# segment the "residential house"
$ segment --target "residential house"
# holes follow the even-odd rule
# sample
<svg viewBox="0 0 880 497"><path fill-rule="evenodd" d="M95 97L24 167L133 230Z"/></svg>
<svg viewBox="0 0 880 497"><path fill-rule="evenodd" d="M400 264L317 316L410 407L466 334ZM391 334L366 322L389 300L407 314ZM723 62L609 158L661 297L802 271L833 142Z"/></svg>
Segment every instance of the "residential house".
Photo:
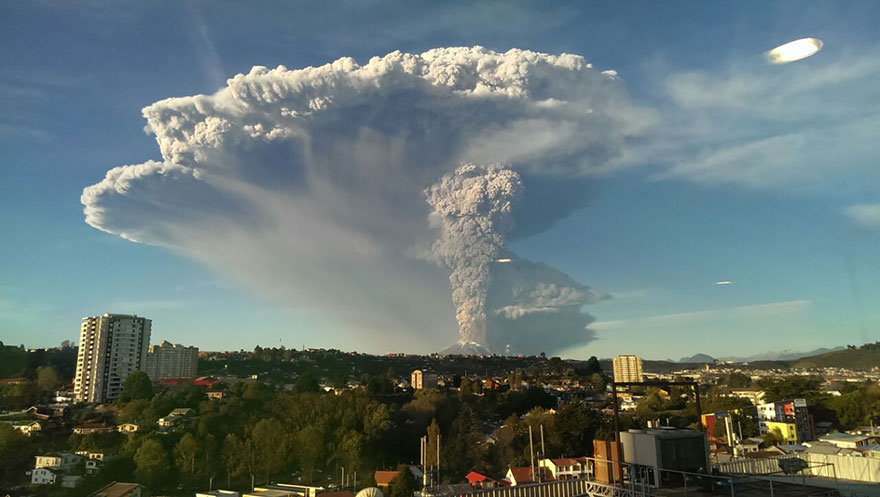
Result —
<svg viewBox="0 0 880 497"><path fill-rule="evenodd" d="M763 440L759 438L747 438L741 443L743 453L747 453L758 452L763 448L764 444Z"/></svg>
<svg viewBox="0 0 880 497"><path fill-rule="evenodd" d="M543 467L539 467L534 473L530 467L510 467L505 477L506 480L513 486L533 483L555 481L549 468Z"/></svg>
<svg viewBox="0 0 880 497"><path fill-rule="evenodd" d="M501 487L506 485L503 481L499 481L475 471L470 471L465 477L472 488L477 489L487 489Z"/></svg>
<svg viewBox="0 0 880 497"><path fill-rule="evenodd" d="M30 436L34 433L42 430L42 426L40 422L31 420L23 420L19 421L2 421L5 423L9 424L15 429L28 436Z"/></svg>
<svg viewBox="0 0 880 497"><path fill-rule="evenodd" d="M31 485L54 485L58 476L63 475L61 471L46 467L41 467L31 470Z"/></svg>
<svg viewBox="0 0 880 497"><path fill-rule="evenodd" d="M176 426L192 416L194 412L191 408L175 408L166 416L158 420L157 423L160 428L170 429Z"/></svg>
<svg viewBox="0 0 880 497"><path fill-rule="evenodd" d="M127 434L134 433L138 432L140 428L139 425L132 423L124 423L117 426L116 429L118 432Z"/></svg>
<svg viewBox="0 0 880 497"><path fill-rule="evenodd" d="M87 434L105 433L114 431L116 427L110 426L103 422L99 423L87 423L79 425L73 427L73 433L82 435Z"/></svg>
<svg viewBox="0 0 880 497"><path fill-rule="evenodd" d="M227 392L220 390L216 391L208 391L206 396L210 399L215 400L222 400Z"/></svg>
<svg viewBox="0 0 880 497"><path fill-rule="evenodd" d="M64 452L59 453L52 453L44 455L39 455L35 457L35 468L47 468L62 471L68 471L74 468L80 461L81 457L75 454Z"/></svg>
<svg viewBox="0 0 880 497"><path fill-rule="evenodd" d="M423 474L421 470L418 466L412 466L400 465L396 471L385 471L379 470L374 473L374 479L378 488L383 491L383 495L389 495L390 488L393 480L397 477L401 469L408 467L418 481L421 481Z"/></svg>
<svg viewBox="0 0 880 497"><path fill-rule="evenodd" d="M591 476L591 471L589 461L585 456L580 458L569 458L541 459L538 463L539 467L549 469L552 475L554 480L576 479Z"/></svg>

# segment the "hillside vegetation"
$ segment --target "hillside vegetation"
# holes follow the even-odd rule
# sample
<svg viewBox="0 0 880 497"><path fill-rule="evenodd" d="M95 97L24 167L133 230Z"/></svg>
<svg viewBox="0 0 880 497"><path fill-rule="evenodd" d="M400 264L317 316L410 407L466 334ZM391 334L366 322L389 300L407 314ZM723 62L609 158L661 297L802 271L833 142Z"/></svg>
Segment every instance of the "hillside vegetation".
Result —
<svg viewBox="0 0 880 497"><path fill-rule="evenodd" d="M875 367L880 367L880 342L876 342L872 344L865 344L860 347L850 346L843 350L834 351L810 357L802 358L794 362L794 368L842 367L854 370L869 370Z"/></svg>

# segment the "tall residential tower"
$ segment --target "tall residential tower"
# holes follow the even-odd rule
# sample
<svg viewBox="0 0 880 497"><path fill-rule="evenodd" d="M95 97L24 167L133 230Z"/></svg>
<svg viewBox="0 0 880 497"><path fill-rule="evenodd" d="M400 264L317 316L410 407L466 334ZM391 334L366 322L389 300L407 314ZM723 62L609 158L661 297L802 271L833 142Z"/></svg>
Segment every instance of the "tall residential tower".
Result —
<svg viewBox="0 0 880 497"><path fill-rule="evenodd" d="M198 348L163 341L160 345L150 345L146 360L146 372L153 381L171 378L188 378L197 376Z"/></svg>
<svg viewBox="0 0 880 497"><path fill-rule="evenodd" d="M613 358L613 374L615 382L642 382L642 360L639 356L631 355L621 355Z"/></svg>
<svg viewBox="0 0 880 497"><path fill-rule="evenodd" d="M151 329L151 320L134 315L108 314L101 316L84 317L82 321L74 384L74 398L81 402L104 402L116 399L122 394L124 382L130 373L145 369Z"/></svg>

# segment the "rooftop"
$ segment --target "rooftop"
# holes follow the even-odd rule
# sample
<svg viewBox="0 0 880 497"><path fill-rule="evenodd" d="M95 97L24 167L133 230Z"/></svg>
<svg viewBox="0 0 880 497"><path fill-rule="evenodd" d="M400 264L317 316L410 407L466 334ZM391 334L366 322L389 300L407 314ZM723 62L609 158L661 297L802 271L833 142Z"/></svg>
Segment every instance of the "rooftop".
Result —
<svg viewBox="0 0 880 497"><path fill-rule="evenodd" d="M868 437L864 435L860 435L844 433L831 433L822 436L818 439L822 440L825 439L829 440L850 441L859 441L867 439Z"/></svg>
<svg viewBox="0 0 880 497"><path fill-rule="evenodd" d="M130 494L134 490L139 487L139 484L135 483L113 482L90 495L89 497L124 497Z"/></svg>

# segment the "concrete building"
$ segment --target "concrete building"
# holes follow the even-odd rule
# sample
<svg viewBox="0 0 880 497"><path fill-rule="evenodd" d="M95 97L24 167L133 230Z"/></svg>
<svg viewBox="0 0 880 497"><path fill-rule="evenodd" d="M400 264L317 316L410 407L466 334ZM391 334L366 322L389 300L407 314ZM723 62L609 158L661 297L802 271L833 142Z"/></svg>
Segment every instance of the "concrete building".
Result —
<svg viewBox="0 0 880 497"><path fill-rule="evenodd" d="M124 383L129 374L144 369L150 340L151 320L134 315L108 314L101 316L84 317L82 321L74 384L74 398L80 402L102 403L116 399L122 394Z"/></svg>
<svg viewBox="0 0 880 497"><path fill-rule="evenodd" d="M437 386L437 377L435 374L424 372L421 370L414 370L411 375L411 385L413 389L434 388Z"/></svg>
<svg viewBox="0 0 880 497"><path fill-rule="evenodd" d="M615 382L639 382L643 381L642 364L642 360L639 356L631 355L621 355L613 358L613 374Z"/></svg>
<svg viewBox="0 0 880 497"><path fill-rule="evenodd" d="M696 430L666 428L662 429L630 430L619 434L625 462L634 465L633 470L638 480L642 481L653 487L662 487L667 480L681 480L680 474L673 472L704 472L709 470L708 445L705 433Z"/></svg>
<svg viewBox="0 0 880 497"><path fill-rule="evenodd" d="M159 345L150 345L146 358L145 371L153 381L172 378L189 378L197 376L198 353L199 351L197 347L171 343L165 340Z"/></svg>
<svg viewBox="0 0 880 497"><path fill-rule="evenodd" d="M808 411L806 401L802 399L793 399L757 405L759 430L762 436L775 428L782 430L787 427L778 424L770 425L771 422L793 424L796 432L796 438L790 435L786 437L788 443L798 443L815 439L815 430L811 416Z"/></svg>

